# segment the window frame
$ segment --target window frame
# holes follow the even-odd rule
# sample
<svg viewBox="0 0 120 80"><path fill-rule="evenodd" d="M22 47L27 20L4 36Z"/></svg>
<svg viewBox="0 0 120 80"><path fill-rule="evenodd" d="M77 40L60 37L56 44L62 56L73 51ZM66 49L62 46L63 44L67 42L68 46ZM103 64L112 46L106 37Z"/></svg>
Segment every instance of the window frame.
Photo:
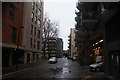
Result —
<svg viewBox="0 0 120 80"><path fill-rule="evenodd" d="M13 20L14 20L15 14L15 7L11 4L10 3L9 12L9 18Z"/></svg>
<svg viewBox="0 0 120 80"><path fill-rule="evenodd" d="M17 29L14 27L12 27L12 42L17 42Z"/></svg>

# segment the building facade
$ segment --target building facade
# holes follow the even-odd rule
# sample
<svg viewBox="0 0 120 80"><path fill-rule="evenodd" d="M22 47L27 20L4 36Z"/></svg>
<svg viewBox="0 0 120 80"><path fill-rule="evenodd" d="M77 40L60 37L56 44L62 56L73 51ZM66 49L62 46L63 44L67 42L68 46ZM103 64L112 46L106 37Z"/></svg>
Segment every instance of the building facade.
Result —
<svg viewBox="0 0 120 80"><path fill-rule="evenodd" d="M52 37L48 37L50 38L47 38L46 48L45 49L48 59L52 56L57 56L57 52L56 48L57 50L56 46L57 42L56 38Z"/></svg>
<svg viewBox="0 0 120 80"><path fill-rule="evenodd" d="M78 31L78 33L76 35L76 45L78 48L78 52L80 59L81 63L83 63L90 64L90 63L95 61L95 57L101 55L99 56L104 56L104 72L108 74L115 76L113 77L117 77L120 75L120 71L119 66L120 68L120 64L119 59L120 61L119 49L120 47L116 44L119 44L119 31L117 26L119 26L120 25L118 21L119 14L120 10L119 6L119 2L111 2L113 3L107 2L78 2L76 8L77 6L78 11L76 11L76 15L75 20L77 23L75 26L75 27ZM114 48L112 47L113 45L114 47ZM114 66L111 66L112 65Z"/></svg>
<svg viewBox="0 0 120 80"><path fill-rule="evenodd" d="M36 62L39 58L40 60L40 58L42 54L42 31L43 15L43 3L42 1L38 2L34 2L34 1L32 2L28 2L24 3L24 12L23 25L25 29L24 28L23 34L24 32L23 39L23 46L25 46L25 55L24 53L25 58L24 63L32 62Z"/></svg>
<svg viewBox="0 0 120 80"><path fill-rule="evenodd" d="M56 46L57 50L56 48L57 51L57 55L58 57L62 57L63 55L63 42L62 38L57 38L57 39L56 43L57 41Z"/></svg>
<svg viewBox="0 0 120 80"><path fill-rule="evenodd" d="M70 46L70 55L71 57L76 56L77 56L77 47L75 45L75 37L76 29L75 28L71 28L70 31L70 43L71 41Z"/></svg>
<svg viewBox="0 0 120 80"><path fill-rule="evenodd" d="M41 1L35 2L3 2L2 5L2 39L2 61L3 67L5 67L13 65L23 64L27 63L36 62L40 57L42 53L42 32L43 14L43 1L39 0Z"/></svg>
<svg viewBox="0 0 120 80"><path fill-rule="evenodd" d="M14 64L16 64L16 60L17 62L16 58L19 58L18 63L23 63L22 57L20 56L16 56L20 54L16 54L19 52L17 51L22 52L23 52L22 39L22 34L23 14L24 3L9 3L5 2L3 3L2 4L2 62L3 66L8 66ZM19 50L18 48L21 46L21 47Z"/></svg>

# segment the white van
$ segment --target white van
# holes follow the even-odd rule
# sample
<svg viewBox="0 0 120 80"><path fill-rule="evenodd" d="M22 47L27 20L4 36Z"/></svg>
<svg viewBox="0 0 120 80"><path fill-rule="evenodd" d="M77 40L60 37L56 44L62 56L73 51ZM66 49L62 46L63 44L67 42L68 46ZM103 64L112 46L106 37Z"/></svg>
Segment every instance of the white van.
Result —
<svg viewBox="0 0 120 80"><path fill-rule="evenodd" d="M102 58L101 60L102 56L96 56L96 62L101 62L102 60Z"/></svg>

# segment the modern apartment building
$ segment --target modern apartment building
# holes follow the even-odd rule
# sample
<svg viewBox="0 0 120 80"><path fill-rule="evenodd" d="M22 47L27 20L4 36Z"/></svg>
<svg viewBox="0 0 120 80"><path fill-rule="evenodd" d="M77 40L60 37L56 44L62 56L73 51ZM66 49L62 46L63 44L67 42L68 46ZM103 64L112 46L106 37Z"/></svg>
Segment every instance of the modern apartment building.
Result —
<svg viewBox="0 0 120 80"><path fill-rule="evenodd" d="M24 32L23 39L23 46L25 46L25 58L24 63L31 62L35 62L41 57L42 51L42 31L43 15L43 2L40 0L39 1L41 2L33 2L35 1L31 2L25 2L24 5L24 13L23 17L24 15L23 22L24 29L23 34Z"/></svg>
<svg viewBox="0 0 120 80"><path fill-rule="evenodd" d="M78 33L76 35L76 45L78 48L78 55L79 53L81 63L85 63L88 64L94 61L95 57L100 55L104 56L104 67L105 65L104 72L106 73L115 76L113 77L118 77L120 74L120 58L119 51L120 46L118 46L119 42L119 32L118 27L120 24L118 21L120 14L119 2L78 2L76 6L78 10L78 13L76 10L76 15L75 19L77 23L75 26L75 27L78 31ZM113 46L115 47L112 47Z"/></svg>
<svg viewBox="0 0 120 80"><path fill-rule="evenodd" d="M63 42L62 38L57 38L56 41L56 47L57 55L58 57L62 57L63 55Z"/></svg>
<svg viewBox="0 0 120 80"><path fill-rule="evenodd" d="M56 48L57 50L56 46L57 42L55 37L49 37L48 39L47 37L47 42L45 50L48 58L50 58L52 56L57 56L57 53Z"/></svg>
<svg viewBox="0 0 120 80"><path fill-rule="evenodd" d="M77 52L75 51L77 51L77 47L75 45L75 37L76 29L74 28L70 28L70 43L71 41L70 46L70 55L71 57L76 56L77 56Z"/></svg>

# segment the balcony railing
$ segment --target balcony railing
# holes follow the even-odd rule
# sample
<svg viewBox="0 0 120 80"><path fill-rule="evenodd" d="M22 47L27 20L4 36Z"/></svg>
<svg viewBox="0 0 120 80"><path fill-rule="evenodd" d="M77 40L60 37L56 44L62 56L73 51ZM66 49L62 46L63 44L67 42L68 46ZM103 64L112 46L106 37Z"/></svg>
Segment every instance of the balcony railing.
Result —
<svg viewBox="0 0 120 80"><path fill-rule="evenodd" d="M82 27L81 23L76 23L75 26L76 30L80 30L78 29Z"/></svg>
<svg viewBox="0 0 120 80"><path fill-rule="evenodd" d="M82 42L86 40L84 39L86 38L76 37L75 40L76 41Z"/></svg>
<svg viewBox="0 0 120 80"><path fill-rule="evenodd" d="M97 19L82 19L82 22L85 23L97 23Z"/></svg>
<svg viewBox="0 0 120 80"><path fill-rule="evenodd" d="M79 10L83 10L84 8L83 4L84 6L83 2L77 2L76 4L76 8Z"/></svg>
<svg viewBox="0 0 120 80"><path fill-rule="evenodd" d="M81 22L81 17L80 16L76 16L75 19L76 22Z"/></svg>
<svg viewBox="0 0 120 80"><path fill-rule="evenodd" d="M75 13L77 16L81 16L81 12L79 10L78 13L75 9Z"/></svg>
<svg viewBox="0 0 120 80"><path fill-rule="evenodd" d="M90 30L92 30L96 25L98 21L97 19L83 19L82 21L83 25L87 25L85 26Z"/></svg>

